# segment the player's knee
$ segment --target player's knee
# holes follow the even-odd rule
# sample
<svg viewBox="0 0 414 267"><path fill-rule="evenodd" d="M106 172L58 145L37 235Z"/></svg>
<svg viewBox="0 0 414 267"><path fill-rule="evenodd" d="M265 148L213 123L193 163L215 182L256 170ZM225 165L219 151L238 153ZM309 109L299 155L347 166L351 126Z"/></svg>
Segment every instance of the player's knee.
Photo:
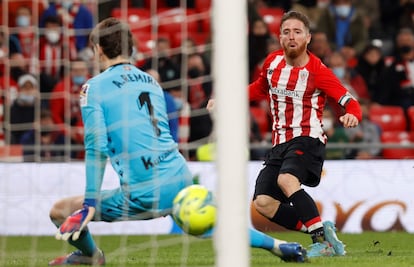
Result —
<svg viewBox="0 0 414 267"><path fill-rule="evenodd" d="M272 218L276 212L279 207L280 203L280 202L268 196L262 195L260 195L256 197L256 198L253 202L255 208L259 213L268 218Z"/></svg>
<svg viewBox="0 0 414 267"><path fill-rule="evenodd" d="M61 216L60 215L61 213L57 204L56 202L52 207L49 212L49 216L52 221L54 222L59 220Z"/></svg>
<svg viewBox="0 0 414 267"><path fill-rule="evenodd" d="M63 222L68 215L64 213L64 206L65 206L62 202L64 201L60 200L62 201L55 202L51 209L50 208L49 216L51 220L55 223Z"/></svg>
<svg viewBox="0 0 414 267"><path fill-rule="evenodd" d="M49 213L49 215L51 219L55 224L60 222L61 223L70 215L77 210L82 209L83 197L81 197L77 196L77 197L64 198L54 203Z"/></svg>

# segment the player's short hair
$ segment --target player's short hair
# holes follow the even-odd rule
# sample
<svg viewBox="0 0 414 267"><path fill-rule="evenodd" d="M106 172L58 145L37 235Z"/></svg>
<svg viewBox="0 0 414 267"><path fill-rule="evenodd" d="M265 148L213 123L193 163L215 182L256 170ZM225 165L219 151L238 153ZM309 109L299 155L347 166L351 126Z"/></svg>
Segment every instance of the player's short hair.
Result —
<svg viewBox="0 0 414 267"><path fill-rule="evenodd" d="M132 34L130 30L128 25L122 22L115 18L110 17L104 20L97 24L90 34L90 41L94 44L99 44L102 49L104 54L110 59L114 58L121 55L125 57L129 57L132 55L133 47L133 43Z"/></svg>
<svg viewBox="0 0 414 267"><path fill-rule="evenodd" d="M280 25L280 30L282 27L283 23L287 20L292 19L296 19L302 22L307 30L310 31L310 21L308 17L304 14L297 11L293 11L293 10L285 13L282 17Z"/></svg>

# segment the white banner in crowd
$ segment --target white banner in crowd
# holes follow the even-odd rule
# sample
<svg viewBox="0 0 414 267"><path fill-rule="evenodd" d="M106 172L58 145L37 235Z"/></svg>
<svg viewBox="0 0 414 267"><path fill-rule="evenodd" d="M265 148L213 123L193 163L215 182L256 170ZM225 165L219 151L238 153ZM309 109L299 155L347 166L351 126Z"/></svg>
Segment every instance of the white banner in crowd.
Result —
<svg viewBox="0 0 414 267"><path fill-rule="evenodd" d="M414 233L414 160L374 160L364 161L350 160L348 161L326 161L321 183L317 188L305 188L316 200L323 219L335 221L340 231L350 233L359 233L363 231L379 231L402 230ZM0 235L54 235L56 228L50 221L48 213L53 203L63 197L83 194L85 184L83 163L0 163ZM171 218L167 217L146 221L107 223L91 223L90 227L94 234L164 234L173 232L175 228ZM217 178L215 163L190 162L189 166L193 173L199 177L199 182L215 192ZM252 195L256 177L261 168L261 162L248 162L248 181L249 195ZM117 187L118 183L117 176L108 165L103 187L107 189ZM267 230L272 228L272 224L256 215L252 215L252 223L255 227ZM242 177L231 177L235 182L245 182ZM247 208L251 203L246 203Z"/></svg>

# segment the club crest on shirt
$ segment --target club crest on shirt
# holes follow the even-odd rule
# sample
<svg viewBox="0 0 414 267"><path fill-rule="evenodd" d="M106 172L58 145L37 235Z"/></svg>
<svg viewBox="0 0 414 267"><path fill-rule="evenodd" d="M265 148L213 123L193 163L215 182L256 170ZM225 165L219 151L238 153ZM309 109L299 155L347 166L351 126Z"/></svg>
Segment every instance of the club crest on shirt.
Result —
<svg viewBox="0 0 414 267"><path fill-rule="evenodd" d="M308 75L309 73L305 71L300 71L299 78L300 82L302 83L306 83L308 78Z"/></svg>
<svg viewBox="0 0 414 267"><path fill-rule="evenodd" d="M80 106L82 107L87 105L87 98L89 86L89 83L88 85L87 83L83 85L80 91Z"/></svg>

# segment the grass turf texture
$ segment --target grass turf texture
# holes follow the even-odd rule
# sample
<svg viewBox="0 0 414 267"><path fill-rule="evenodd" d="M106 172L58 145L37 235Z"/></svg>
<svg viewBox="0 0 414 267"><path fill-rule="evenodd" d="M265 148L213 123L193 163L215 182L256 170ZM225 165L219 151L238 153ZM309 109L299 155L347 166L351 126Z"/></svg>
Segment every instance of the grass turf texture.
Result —
<svg viewBox="0 0 414 267"><path fill-rule="evenodd" d="M106 254L107 266L139 266L163 267L186 266L214 266L214 251L212 239L200 239L183 235L160 235L158 236L97 236L96 241ZM362 234L339 234L339 236L346 244L347 255L343 257L314 258L303 265L308 267L319 266L351 267L404 266L414 266L413 235L405 232L366 232ZM72 251L72 247L65 242L56 240L52 237L28 237L14 236L10 237L0 236L0 266L20 266L28 267L47 266L48 261L58 256L63 255ZM251 267L284 266L297 266L297 263L284 263L268 252L260 249L251 249ZM309 236L300 233L287 232L283 233L272 234L282 239L299 242L306 246L311 242Z"/></svg>

